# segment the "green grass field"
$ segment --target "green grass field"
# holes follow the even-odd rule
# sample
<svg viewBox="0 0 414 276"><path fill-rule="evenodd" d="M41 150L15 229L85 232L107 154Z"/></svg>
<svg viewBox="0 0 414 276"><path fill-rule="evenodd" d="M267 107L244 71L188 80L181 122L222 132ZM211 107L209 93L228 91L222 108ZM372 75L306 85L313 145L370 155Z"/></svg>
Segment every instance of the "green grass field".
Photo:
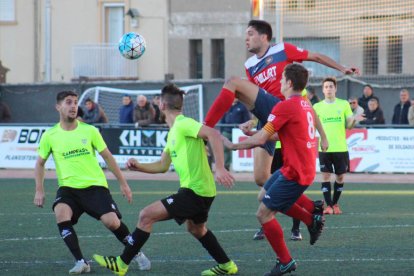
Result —
<svg viewBox="0 0 414 276"><path fill-rule="evenodd" d="M298 263L298 268L294 275L414 275L414 184L346 184L341 201L344 213L340 216L328 216L326 220L326 228L319 241L313 246L309 246L309 237L306 228L302 226L303 241L299 242L286 241L291 253ZM34 181L21 179L0 179L0 275L67 275L67 271L73 266L72 257L59 236L51 208L57 186L54 180L46 180L47 201L44 209L37 208L32 204L34 192ZM273 266L275 255L266 241L253 241L252 237L258 226L255 215L258 204L256 198L257 190L252 183L239 182L233 190L225 190L219 186L219 193L210 212L209 227L216 235L231 258L235 260L239 267L239 275L262 275ZM136 265L132 265L128 275L200 275L201 271L215 264L199 243L186 232L184 226L178 226L173 220L156 224L153 233L143 249L152 262L152 271L140 272ZM177 190L179 183L154 181L150 182L130 181L130 185L134 192L134 202L131 206L123 199L115 182L110 183L114 198L117 202L124 216L124 221L131 229L135 227L139 211L144 206ZM97 221L84 214L75 227L85 256L90 259L93 253L100 253L108 255L119 255L122 251L122 246L108 230ZM291 220L285 216L278 213L277 217L285 231L285 240L290 236ZM313 199L322 199L318 183L306 193ZM112 275L104 269L92 262L92 275Z"/></svg>

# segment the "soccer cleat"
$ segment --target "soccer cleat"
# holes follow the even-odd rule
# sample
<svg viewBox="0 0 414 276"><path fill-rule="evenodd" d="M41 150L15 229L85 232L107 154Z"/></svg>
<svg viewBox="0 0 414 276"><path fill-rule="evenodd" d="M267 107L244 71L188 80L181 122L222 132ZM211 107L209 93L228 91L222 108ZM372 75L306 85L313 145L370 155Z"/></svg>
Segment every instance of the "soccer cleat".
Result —
<svg viewBox="0 0 414 276"><path fill-rule="evenodd" d="M262 226L254 235L253 240L263 240L265 237L264 232Z"/></svg>
<svg viewBox="0 0 414 276"><path fill-rule="evenodd" d="M128 269L128 265L123 262L120 258L118 255L118 257L110 256L103 256L95 254L94 253L93 257L96 262L101 266L106 268L110 270L115 274L118 275L123 276L127 273Z"/></svg>
<svg viewBox="0 0 414 276"><path fill-rule="evenodd" d="M335 204L333 207L333 214L337 215L342 214L342 211L340 209L338 204Z"/></svg>
<svg viewBox="0 0 414 276"><path fill-rule="evenodd" d="M302 240L302 236L299 229L292 229L291 234L291 235L290 239L294 241L300 241Z"/></svg>
<svg viewBox="0 0 414 276"><path fill-rule="evenodd" d="M313 215L313 221L311 226L308 226L308 228L310 235L310 244L313 245L319 238L323 230L325 219L323 215Z"/></svg>
<svg viewBox="0 0 414 276"><path fill-rule="evenodd" d="M146 270L150 270L151 268L151 263L149 259L145 256L143 252L139 252L133 259L132 261L136 262L138 264L139 270L143 271Z"/></svg>
<svg viewBox="0 0 414 276"><path fill-rule="evenodd" d="M232 261L230 261L224 264L219 264L214 267L204 271L202 271L201 275L204 276L224 275L233 275L237 273L238 272L238 268L236 264Z"/></svg>
<svg viewBox="0 0 414 276"><path fill-rule="evenodd" d="M323 214L327 215L331 215L334 214L334 211L332 207L328 205L323 212Z"/></svg>
<svg viewBox="0 0 414 276"><path fill-rule="evenodd" d="M264 274L264 276L277 276L292 272L293 271L295 271L297 267L297 264L295 260L293 259L288 263L282 264L279 259L276 262L276 264L272 270L268 273Z"/></svg>
<svg viewBox="0 0 414 276"><path fill-rule="evenodd" d="M70 270L69 269L69 274L73 274L72 275L76 274L89 273L91 269L90 270L90 265L83 260L78 260L80 261L77 261L74 267Z"/></svg>
<svg viewBox="0 0 414 276"><path fill-rule="evenodd" d="M317 214L322 215L324 212L324 201L322 200L317 200L313 202L314 204L314 209L313 214Z"/></svg>

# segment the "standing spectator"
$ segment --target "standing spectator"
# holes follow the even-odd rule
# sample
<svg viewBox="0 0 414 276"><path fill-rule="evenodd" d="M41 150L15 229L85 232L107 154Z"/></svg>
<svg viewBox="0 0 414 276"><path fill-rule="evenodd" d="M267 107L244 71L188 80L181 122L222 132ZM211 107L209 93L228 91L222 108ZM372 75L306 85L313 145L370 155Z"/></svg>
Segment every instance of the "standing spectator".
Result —
<svg viewBox="0 0 414 276"><path fill-rule="evenodd" d="M11 112L9 107L5 102L4 103L0 97L0 123L7 123L11 121Z"/></svg>
<svg viewBox="0 0 414 276"><path fill-rule="evenodd" d="M152 123L154 122L155 111L151 104L147 101L147 98L143 95L138 95L137 98L137 104L134 109L134 119L135 127L143 126L147 126Z"/></svg>
<svg viewBox="0 0 414 276"><path fill-rule="evenodd" d="M385 124L385 121L382 109L379 107L379 103L377 98L374 97L369 100L368 104L368 108L369 109L364 112L365 116L365 120L360 122L360 124L370 125L379 124Z"/></svg>
<svg viewBox="0 0 414 276"><path fill-rule="evenodd" d="M119 110L119 123L124 124L132 124L133 122L134 105L132 101L131 96L127 94L125 94L122 98L122 105Z"/></svg>
<svg viewBox="0 0 414 276"><path fill-rule="evenodd" d="M87 98L85 102L85 106L84 113L82 118L84 122L89 124L100 123L108 123L108 119L103 109L96 103L91 99Z"/></svg>
<svg viewBox="0 0 414 276"><path fill-rule="evenodd" d="M362 107L365 110L367 110L368 106L368 102L372 97L376 97L374 95L374 91L371 85L368 84L364 86L363 90L363 94L358 100L358 105Z"/></svg>
<svg viewBox="0 0 414 276"><path fill-rule="evenodd" d="M228 112L224 115L220 122L220 123L225 124L240 124L250 120L251 118L250 112L247 109L241 102L235 99L232 106ZM224 151L225 163L225 169L229 170L232 160L232 154L231 150L226 148ZM223 136L231 140L232 138L232 127L222 127L221 131Z"/></svg>
<svg viewBox="0 0 414 276"><path fill-rule="evenodd" d="M402 89L400 92L400 101L394 108L394 112L392 120L392 124L408 124L408 111L411 105L409 98L410 98L409 91L406 89Z"/></svg>
<svg viewBox="0 0 414 276"><path fill-rule="evenodd" d="M320 100L318 96L316 94L315 88L313 87L310 87L306 88L307 95L306 93L306 95L308 99L311 103L313 105L319 102Z"/></svg>
<svg viewBox="0 0 414 276"><path fill-rule="evenodd" d="M414 97L411 101L411 105L408 112L408 118L409 124L410 126L414 126Z"/></svg>
<svg viewBox="0 0 414 276"><path fill-rule="evenodd" d="M157 95L153 97L152 101L152 105L155 111L154 122L156 124L164 124L166 123L165 118L165 116L162 112L161 114L159 106L160 104L160 95Z"/></svg>
<svg viewBox="0 0 414 276"><path fill-rule="evenodd" d="M356 97L352 97L349 99L349 103L354 116L359 115L360 115L364 114L364 110L358 103L358 99Z"/></svg>

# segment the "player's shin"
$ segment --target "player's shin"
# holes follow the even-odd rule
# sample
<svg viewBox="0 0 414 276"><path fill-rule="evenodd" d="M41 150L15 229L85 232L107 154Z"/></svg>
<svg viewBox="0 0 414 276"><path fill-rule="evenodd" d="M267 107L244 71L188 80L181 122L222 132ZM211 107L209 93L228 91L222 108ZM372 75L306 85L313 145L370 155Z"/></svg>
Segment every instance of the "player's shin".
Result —
<svg viewBox="0 0 414 276"><path fill-rule="evenodd" d="M127 241L127 245L126 245L122 254L120 257L125 264L129 265L134 257L135 257L145 243L148 239L150 235L150 233L143 231L140 229L136 228L134 232L130 235Z"/></svg>

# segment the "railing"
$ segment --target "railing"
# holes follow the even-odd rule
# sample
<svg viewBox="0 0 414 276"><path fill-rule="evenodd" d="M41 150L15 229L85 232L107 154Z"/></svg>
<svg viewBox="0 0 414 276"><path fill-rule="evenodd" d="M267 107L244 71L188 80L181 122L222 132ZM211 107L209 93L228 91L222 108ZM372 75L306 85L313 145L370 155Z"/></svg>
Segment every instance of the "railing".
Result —
<svg viewBox="0 0 414 276"><path fill-rule="evenodd" d="M138 67L136 61L128 60L122 57L119 52L116 44L84 44L82 45L75 45L72 49L72 62L73 78L76 79L84 78L101 79L138 79Z"/></svg>

